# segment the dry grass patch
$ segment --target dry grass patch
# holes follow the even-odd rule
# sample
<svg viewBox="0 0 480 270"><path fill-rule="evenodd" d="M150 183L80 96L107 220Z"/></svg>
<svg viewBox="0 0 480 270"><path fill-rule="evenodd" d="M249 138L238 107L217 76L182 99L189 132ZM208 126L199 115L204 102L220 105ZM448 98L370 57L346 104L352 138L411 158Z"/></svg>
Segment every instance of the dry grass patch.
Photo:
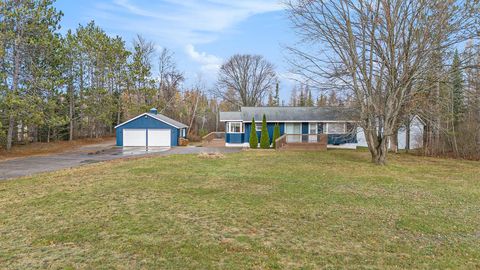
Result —
<svg viewBox="0 0 480 270"><path fill-rule="evenodd" d="M215 152L212 153L208 152L203 152L199 154L198 153L198 157L204 159L221 159L225 158L225 155L221 153Z"/></svg>
<svg viewBox="0 0 480 270"><path fill-rule="evenodd" d="M110 137L104 137L106 138L88 139L80 139L72 141L59 141L47 143L43 142L30 143L25 145L16 145L9 151L0 148L0 161L5 160L25 157L32 156L39 156L60 153L77 149L81 147L90 145L99 144L114 144L114 138Z"/></svg>

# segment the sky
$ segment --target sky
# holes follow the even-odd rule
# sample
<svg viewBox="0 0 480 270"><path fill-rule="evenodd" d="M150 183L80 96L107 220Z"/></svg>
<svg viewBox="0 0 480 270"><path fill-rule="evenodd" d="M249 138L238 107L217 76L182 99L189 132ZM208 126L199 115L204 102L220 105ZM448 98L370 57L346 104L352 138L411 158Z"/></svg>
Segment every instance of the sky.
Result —
<svg viewBox="0 0 480 270"><path fill-rule="evenodd" d="M191 86L201 79L209 89L214 85L220 65L234 54L260 54L276 66L276 70L280 80L281 99L287 102L290 96L290 91L294 83L288 71L289 67L283 52L286 45L292 45L295 38L283 6L279 0L84 0L80 1L66 0L57 0L55 6L64 13L61 25L63 30L74 29L80 24L84 25L93 20L111 36L119 35L124 39L129 47L138 33L148 40L154 42L158 52L163 48L167 48L173 51L179 69L184 72L186 78L185 87Z"/></svg>

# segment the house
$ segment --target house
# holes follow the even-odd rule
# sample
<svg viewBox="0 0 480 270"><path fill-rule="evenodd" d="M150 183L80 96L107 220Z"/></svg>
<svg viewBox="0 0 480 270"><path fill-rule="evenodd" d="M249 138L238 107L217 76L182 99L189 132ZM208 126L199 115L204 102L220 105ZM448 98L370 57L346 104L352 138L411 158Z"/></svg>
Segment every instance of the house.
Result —
<svg viewBox="0 0 480 270"><path fill-rule="evenodd" d="M157 146L164 147L179 146L179 138L185 138L188 126L163 115L158 113L154 107L150 112L144 113L133 118L116 126L116 145L126 147L130 146L143 147L150 147Z"/></svg>
<svg viewBox="0 0 480 270"><path fill-rule="evenodd" d="M249 147L249 139L252 122L252 118L255 118L256 129L258 138L260 138L263 114L266 116L268 130L270 139L272 140L274 127L278 122L280 128L280 134L285 137L286 144L309 144L314 145L319 143L322 136L326 137L326 146L329 148L343 148L354 149L358 146L366 146L365 136L362 129L357 125L359 117L358 111L352 108L340 107L242 107L240 111L234 112L220 112L220 122L225 123L225 145L228 147ZM410 136L410 140L418 137L418 133L423 132L423 127L416 127L409 130L414 131L414 135ZM399 139L399 149L405 146L405 140ZM419 143L410 143L410 146L419 147ZM418 121L411 121L416 125L422 123ZM405 134L405 129L402 130L402 134Z"/></svg>

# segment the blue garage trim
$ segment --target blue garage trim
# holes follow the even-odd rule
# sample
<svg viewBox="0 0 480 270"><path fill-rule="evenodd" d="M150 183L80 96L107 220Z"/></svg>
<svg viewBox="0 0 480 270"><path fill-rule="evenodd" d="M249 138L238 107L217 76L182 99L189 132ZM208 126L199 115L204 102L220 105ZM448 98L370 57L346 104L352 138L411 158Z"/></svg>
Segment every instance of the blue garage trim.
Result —
<svg viewBox="0 0 480 270"><path fill-rule="evenodd" d="M146 114L143 116L138 118L124 124L120 126L116 129L116 146L123 146L123 130L126 129L171 129L171 146L178 146L178 141L181 134L180 129L154 118ZM148 135L148 130L147 133Z"/></svg>

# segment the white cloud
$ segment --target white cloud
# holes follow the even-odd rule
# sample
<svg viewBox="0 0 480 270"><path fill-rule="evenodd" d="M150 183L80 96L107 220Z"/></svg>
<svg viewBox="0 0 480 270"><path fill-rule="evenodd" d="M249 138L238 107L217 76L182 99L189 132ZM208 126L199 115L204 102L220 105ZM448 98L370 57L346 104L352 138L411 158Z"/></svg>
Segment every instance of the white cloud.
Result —
<svg viewBox="0 0 480 270"><path fill-rule="evenodd" d="M187 55L194 61L201 65L201 71L207 75L208 76L216 75L217 72L221 65L223 61L222 59L214 55L208 54L205 52L198 52L192 44L188 44L185 48Z"/></svg>
<svg viewBox="0 0 480 270"><path fill-rule="evenodd" d="M161 38L169 39L179 44L191 44L208 43L214 41L222 33L228 30L240 22L254 15L269 12L281 10L283 7L278 0L205 0L201 1L197 0L172 0L135 2L130 0L112 0L112 4L97 4L98 12L102 14L104 19L109 20L114 26L131 31L135 31L157 36Z"/></svg>

